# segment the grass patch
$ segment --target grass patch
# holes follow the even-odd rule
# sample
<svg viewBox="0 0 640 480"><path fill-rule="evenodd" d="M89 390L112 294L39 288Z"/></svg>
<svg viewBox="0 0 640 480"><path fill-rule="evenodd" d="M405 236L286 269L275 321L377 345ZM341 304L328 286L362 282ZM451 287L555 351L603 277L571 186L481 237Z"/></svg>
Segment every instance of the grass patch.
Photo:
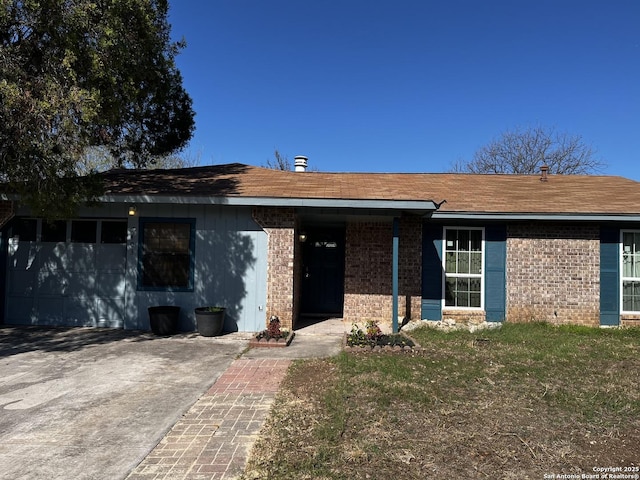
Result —
<svg viewBox="0 0 640 480"><path fill-rule="evenodd" d="M545 473L592 473L595 466L637 466L640 430L640 329L603 330L580 327L558 327L535 324L505 324L501 329L472 333L459 331L447 333L425 327L410 333L426 350L404 355L343 353L331 359L296 362L290 370L260 439L255 445L244 478L296 479L477 478L543 478Z"/></svg>

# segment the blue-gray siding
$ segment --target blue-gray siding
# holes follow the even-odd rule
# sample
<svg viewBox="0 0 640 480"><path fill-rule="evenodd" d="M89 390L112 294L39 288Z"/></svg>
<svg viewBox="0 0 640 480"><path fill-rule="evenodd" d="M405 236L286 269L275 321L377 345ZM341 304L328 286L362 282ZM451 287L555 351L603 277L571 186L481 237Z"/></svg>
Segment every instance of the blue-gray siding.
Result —
<svg viewBox="0 0 640 480"><path fill-rule="evenodd" d="M261 330L265 325L267 234L253 221L250 207L232 207L221 205L152 205L138 205L136 217L126 217L126 205L113 205L100 209L85 209L80 216L86 218L128 219L128 237L127 244L105 245L100 244L21 242L16 238L7 240L5 323L16 324L123 327L129 329L149 329L147 307L155 305L176 305L181 307L180 330L195 330L194 307L216 304L227 306L226 330L253 331ZM139 222L140 217L171 218L189 218L195 220L194 275L193 291L183 292L159 291L143 291L138 289L138 256Z"/></svg>

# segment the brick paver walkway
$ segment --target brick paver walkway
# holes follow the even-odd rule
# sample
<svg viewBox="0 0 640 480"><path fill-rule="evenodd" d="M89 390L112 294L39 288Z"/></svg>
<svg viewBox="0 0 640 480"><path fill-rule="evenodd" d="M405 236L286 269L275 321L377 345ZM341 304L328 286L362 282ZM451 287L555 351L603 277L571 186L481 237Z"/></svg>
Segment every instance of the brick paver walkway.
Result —
<svg viewBox="0 0 640 480"><path fill-rule="evenodd" d="M133 480L228 480L236 478L242 473L250 450L268 413L283 378L291 361L284 359L241 359L234 361L209 390L190 409L167 434L157 446L127 478Z"/></svg>

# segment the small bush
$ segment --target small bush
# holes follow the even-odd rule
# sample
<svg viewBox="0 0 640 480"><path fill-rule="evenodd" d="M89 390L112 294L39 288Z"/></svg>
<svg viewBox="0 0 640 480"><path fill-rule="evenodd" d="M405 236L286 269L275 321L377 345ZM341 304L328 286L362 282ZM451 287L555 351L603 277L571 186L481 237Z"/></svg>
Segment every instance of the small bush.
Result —
<svg viewBox="0 0 640 480"><path fill-rule="evenodd" d="M274 315L270 319L269 323L266 329L257 334L256 338L261 339L279 339L287 337L290 331L281 329L281 323L278 317Z"/></svg>
<svg viewBox="0 0 640 480"><path fill-rule="evenodd" d="M414 346L412 341L402 335L397 334L385 335L375 321L366 321L364 330L354 323L350 332L347 337L347 345L352 347L357 346L371 347L380 346Z"/></svg>

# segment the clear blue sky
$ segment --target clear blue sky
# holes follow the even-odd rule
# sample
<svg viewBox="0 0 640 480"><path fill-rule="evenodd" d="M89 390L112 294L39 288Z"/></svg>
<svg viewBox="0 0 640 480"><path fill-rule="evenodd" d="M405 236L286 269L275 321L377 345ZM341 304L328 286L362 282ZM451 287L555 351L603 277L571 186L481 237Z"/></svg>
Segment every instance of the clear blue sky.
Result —
<svg viewBox="0 0 640 480"><path fill-rule="evenodd" d="M308 155L310 164L322 171L444 172L458 159L470 159L476 150L507 129L540 125L581 136L609 166L602 173L640 179L640 0L171 0L170 19L174 38L188 41L177 60L196 112L196 132L186 153L204 165L237 162L260 166L273 157L274 148L293 161L295 155Z"/></svg>

